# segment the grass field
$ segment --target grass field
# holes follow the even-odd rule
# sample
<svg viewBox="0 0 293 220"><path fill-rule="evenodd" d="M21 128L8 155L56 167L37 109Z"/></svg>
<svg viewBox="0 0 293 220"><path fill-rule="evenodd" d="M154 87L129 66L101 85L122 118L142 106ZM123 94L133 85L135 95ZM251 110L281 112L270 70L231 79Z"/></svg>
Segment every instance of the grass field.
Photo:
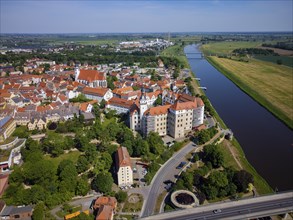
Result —
<svg viewBox="0 0 293 220"><path fill-rule="evenodd" d="M283 65L293 68L293 57L285 56L271 56L259 55L255 55L254 58L260 60L270 62L276 64L279 59L282 63L282 65Z"/></svg>
<svg viewBox="0 0 293 220"><path fill-rule="evenodd" d="M80 151L71 151L71 152L64 154L60 155L59 157L53 158L48 155L45 155L45 159L48 160L52 161L55 167L57 168L60 162L64 160L70 160L74 162L75 163L77 162L78 158L81 153Z"/></svg>
<svg viewBox="0 0 293 220"><path fill-rule="evenodd" d="M293 117L292 113L293 105L293 93L292 95L293 87L293 79L292 68L271 63L255 60L251 60L247 63L224 58L219 58L214 56L207 58L213 65L230 79L243 90L268 109L279 118L283 121L291 128L293 128Z"/></svg>
<svg viewBox="0 0 293 220"><path fill-rule="evenodd" d="M184 64L184 68L189 68L189 64L187 59L184 53L184 46L180 45L175 45L170 47L169 47L162 51L160 55L170 57L175 57L179 60Z"/></svg>
<svg viewBox="0 0 293 220"><path fill-rule="evenodd" d="M233 42L220 42L205 44L201 46L202 51L207 55L212 54L222 55L227 54L231 54L234 49L243 48L251 48L259 46L263 43L259 42L252 42L240 41L237 41Z"/></svg>

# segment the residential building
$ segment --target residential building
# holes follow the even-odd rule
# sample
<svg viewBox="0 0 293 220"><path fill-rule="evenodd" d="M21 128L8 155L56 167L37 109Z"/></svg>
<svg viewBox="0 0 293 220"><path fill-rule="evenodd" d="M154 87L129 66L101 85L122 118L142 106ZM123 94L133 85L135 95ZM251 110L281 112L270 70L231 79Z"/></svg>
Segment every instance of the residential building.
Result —
<svg viewBox="0 0 293 220"><path fill-rule="evenodd" d="M109 101L113 96L111 89L105 88L98 88L84 87L82 93L87 97L85 98L96 100L99 102L100 102L104 99L105 101Z"/></svg>
<svg viewBox="0 0 293 220"><path fill-rule="evenodd" d="M0 142L2 142L10 136L14 131L16 127L16 124L14 120L11 116L7 116L0 120Z"/></svg>
<svg viewBox="0 0 293 220"><path fill-rule="evenodd" d="M96 213L96 220L113 220L114 213L117 206L117 201L115 197L107 197L103 196L96 199L94 205L93 204L94 213Z"/></svg>
<svg viewBox="0 0 293 220"><path fill-rule="evenodd" d="M132 100L127 100L115 97L112 97L106 104L106 108L109 109L114 110L118 113L116 114L125 114L129 112L134 103L134 101Z"/></svg>
<svg viewBox="0 0 293 220"><path fill-rule="evenodd" d="M4 205L0 211L0 219L6 219L13 220L17 219L26 220L31 220L32 215L33 211L33 206L30 205L26 206L8 206Z"/></svg>
<svg viewBox="0 0 293 220"><path fill-rule="evenodd" d="M132 170L130 157L126 147L119 147L116 154L116 168L118 184L120 186L128 186L133 184L133 172Z"/></svg>

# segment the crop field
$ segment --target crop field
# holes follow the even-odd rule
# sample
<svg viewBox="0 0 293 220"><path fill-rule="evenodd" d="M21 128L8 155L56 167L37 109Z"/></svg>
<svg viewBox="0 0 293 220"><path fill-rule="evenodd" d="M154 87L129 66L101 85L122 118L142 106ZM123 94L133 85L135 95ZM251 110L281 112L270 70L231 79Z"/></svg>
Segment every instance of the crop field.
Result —
<svg viewBox="0 0 293 220"><path fill-rule="evenodd" d="M217 55L223 54L221 55L227 54L231 54L234 49L243 48L252 48L260 46L263 43L259 42L255 42L237 41L233 42L227 41L223 42L220 42L205 44L201 46L202 51L206 54L219 54Z"/></svg>
<svg viewBox="0 0 293 220"><path fill-rule="evenodd" d="M293 57L287 56L270 56L266 55L268 56L262 55L255 55L254 58L260 60L270 62L276 64L278 60L280 60L282 64L283 65L293 68Z"/></svg>
<svg viewBox="0 0 293 220"><path fill-rule="evenodd" d="M293 87L293 69L286 66L252 59L248 62L242 62L229 59L212 56L213 57L208 57L209 61L231 80L247 93L268 109L287 124L289 127L293 128L293 116L292 112L293 106L293 93L292 95Z"/></svg>

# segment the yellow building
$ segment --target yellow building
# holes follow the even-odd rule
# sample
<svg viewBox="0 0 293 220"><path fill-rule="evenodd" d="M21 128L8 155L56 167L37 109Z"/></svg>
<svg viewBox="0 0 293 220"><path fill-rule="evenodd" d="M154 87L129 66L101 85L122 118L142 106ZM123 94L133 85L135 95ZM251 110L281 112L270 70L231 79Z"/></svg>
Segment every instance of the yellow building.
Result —
<svg viewBox="0 0 293 220"><path fill-rule="evenodd" d="M0 120L0 142L2 142L8 138L14 131L16 126L16 124L14 120L11 116L7 116Z"/></svg>

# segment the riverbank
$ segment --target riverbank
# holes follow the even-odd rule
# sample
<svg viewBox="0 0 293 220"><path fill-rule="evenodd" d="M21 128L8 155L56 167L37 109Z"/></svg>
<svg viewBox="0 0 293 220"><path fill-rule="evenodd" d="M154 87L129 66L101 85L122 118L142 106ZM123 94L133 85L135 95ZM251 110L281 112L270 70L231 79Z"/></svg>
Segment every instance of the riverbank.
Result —
<svg viewBox="0 0 293 220"><path fill-rule="evenodd" d="M232 142L231 140L231 143L239 156L239 157L241 164L245 170L251 173L254 177L255 182L254 184L259 194L265 194L273 192L272 188L269 185L257 172L253 167L247 160L245 156L244 152L241 147L237 140L234 137ZM227 129L227 127L223 120L220 117L213 106L212 105L210 101L209 101L214 111L214 116L222 128ZM204 93L198 88L199 86L198 82L196 81L197 82L192 84L195 88L194 87L195 91L196 91L200 90L200 95ZM196 73L193 73L190 71L191 76L193 80L196 76ZM183 54L181 53L184 52L184 46L180 46L182 47L178 47L182 50L179 54ZM184 58L188 64L188 68L190 68L190 66L187 57L185 56ZM227 149L226 148L228 154L231 152ZM236 160L234 157L232 159Z"/></svg>
<svg viewBox="0 0 293 220"><path fill-rule="evenodd" d="M256 101L261 105L267 109L274 115L284 123L291 129L293 129L292 110L293 106L292 99L292 95L290 91L292 91L292 76L290 76L290 69L292 73L292 68L286 67L282 67L285 71L276 73L271 70L275 66L272 64L267 64L263 68L263 72L257 71L253 72L251 67L252 65L257 66L258 69L263 67L258 67L261 61L251 61L257 63L255 64L246 63L227 59L208 56L206 57L207 61L230 80L238 87L244 92ZM224 67L224 62L229 63ZM287 116L291 114L291 118ZM235 72L237 68L237 75ZM280 89L281 86L284 89ZM247 69L249 73L246 72Z"/></svg>

